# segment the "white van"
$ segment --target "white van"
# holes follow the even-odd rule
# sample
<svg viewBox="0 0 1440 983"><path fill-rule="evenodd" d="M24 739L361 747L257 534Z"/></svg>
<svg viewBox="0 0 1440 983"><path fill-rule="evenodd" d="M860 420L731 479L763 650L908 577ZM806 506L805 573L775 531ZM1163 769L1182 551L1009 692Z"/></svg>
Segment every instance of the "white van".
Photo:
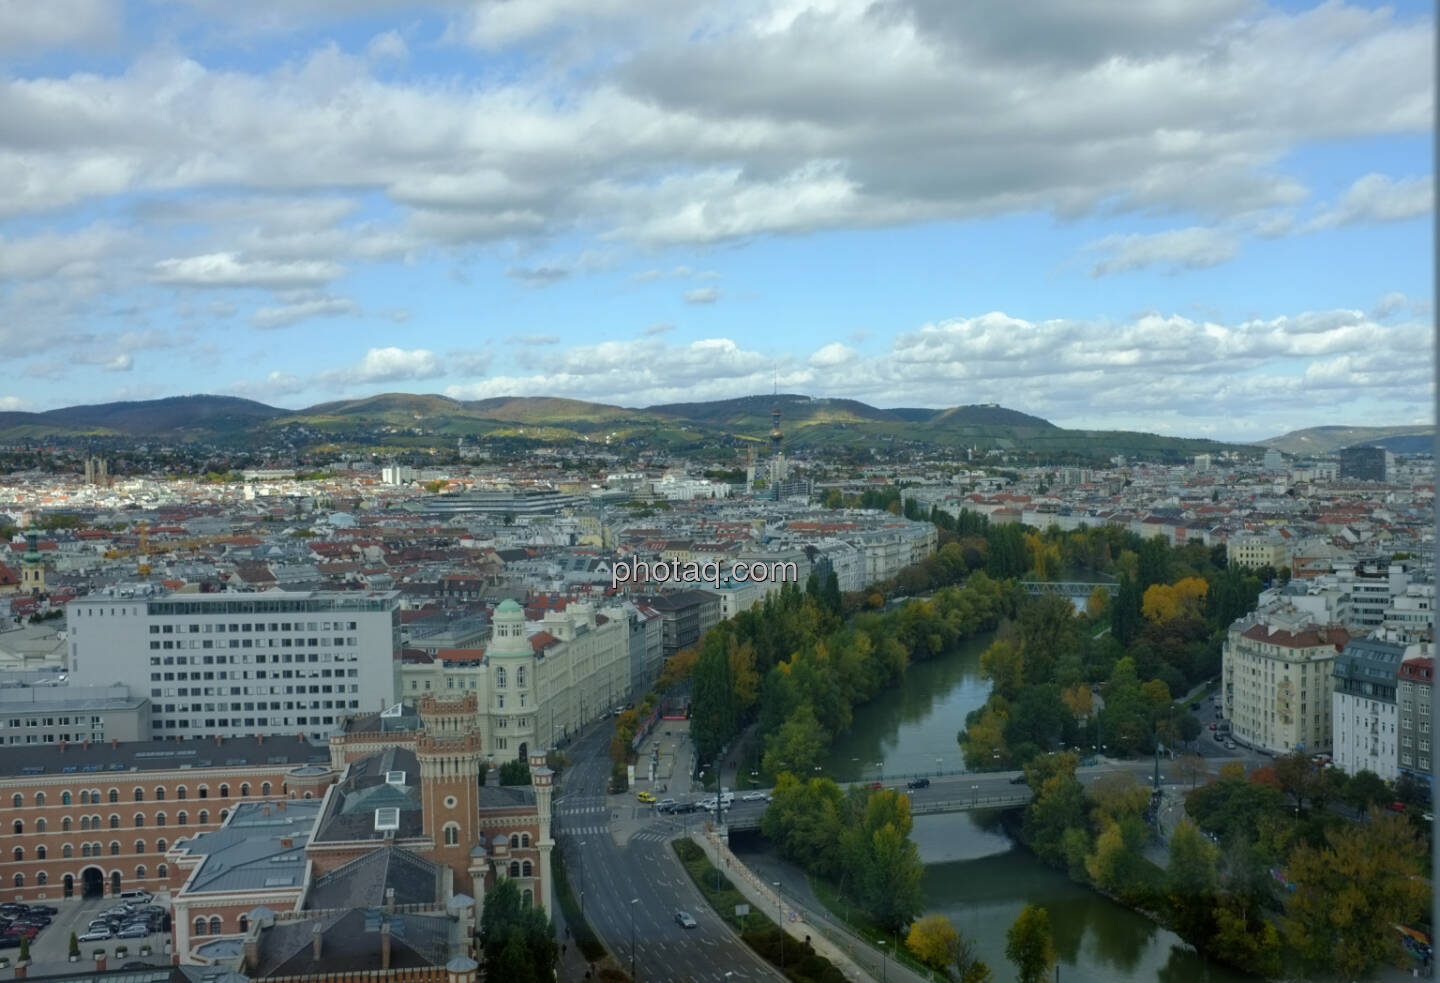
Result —
<svg viewBox="0 0 1440 983"><path fill-rule="evenodd" d="M143 904L148 904L154 899L150 892L143 890L128 890L121 893L120 897L122 901Z"/></svg>

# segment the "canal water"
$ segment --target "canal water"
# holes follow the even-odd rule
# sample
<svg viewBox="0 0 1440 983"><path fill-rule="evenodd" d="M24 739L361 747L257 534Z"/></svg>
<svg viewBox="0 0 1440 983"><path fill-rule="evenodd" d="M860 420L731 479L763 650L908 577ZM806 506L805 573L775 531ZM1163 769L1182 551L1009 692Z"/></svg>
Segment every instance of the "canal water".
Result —
<svg viewBox="0 0 1440 983"><path fill-rule="evenodd" d="M990 965L997 979L1009 979L1014 969L1004 956L1005 932L1028 903L1048 908L1061 965L1060 979L1069 983L1155 983L1236 983L1255 979L1205 961L1173 933L1118 904L1096 894L1043 865L1000 830L990 815L966 813L915 817L913 837L927 866L924 886L928 912L947 915L976 946L978 955ZM837 740L822 769L837 780L965 770L956 735L964 727L966 714L986 701L990 687L980 676L979 657L993 638L989 633L971 639L939 659L911 666L896 693L857 709L852 727Z"/></svg>

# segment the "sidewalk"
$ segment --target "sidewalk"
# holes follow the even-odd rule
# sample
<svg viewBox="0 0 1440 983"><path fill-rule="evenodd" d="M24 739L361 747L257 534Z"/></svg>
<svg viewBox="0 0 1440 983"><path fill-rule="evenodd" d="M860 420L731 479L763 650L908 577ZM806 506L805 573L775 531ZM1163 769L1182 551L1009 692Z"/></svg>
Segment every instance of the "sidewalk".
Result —
<svg viewBox="0 0 1440 983"><path fill-rule="evenodd" d="M713 861L717 848L723 872L752 905L773 917L784 911L780 924L787 935L801 942L809 940L817 953L832 962L848 980L859 982L893 978L900 983L931 983L895 960L886 957L833 921L823 912L815 912L795 903L794 898L780 898L771 885L766 883L734 855L719 835L712 831L702 837L702 844Z"/></svg>

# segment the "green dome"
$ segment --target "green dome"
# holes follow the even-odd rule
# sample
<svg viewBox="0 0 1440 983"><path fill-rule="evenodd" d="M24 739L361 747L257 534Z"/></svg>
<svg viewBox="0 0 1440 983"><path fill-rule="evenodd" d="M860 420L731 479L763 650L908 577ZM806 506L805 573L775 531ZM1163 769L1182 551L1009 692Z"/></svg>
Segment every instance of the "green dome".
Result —
<svg viewBox="0 0 1440 983"><path fill-rule="evenodd" d="M523 613L523 610L519 604L512 599L508 599L499 604L496 610L497 614Z"/></svg>

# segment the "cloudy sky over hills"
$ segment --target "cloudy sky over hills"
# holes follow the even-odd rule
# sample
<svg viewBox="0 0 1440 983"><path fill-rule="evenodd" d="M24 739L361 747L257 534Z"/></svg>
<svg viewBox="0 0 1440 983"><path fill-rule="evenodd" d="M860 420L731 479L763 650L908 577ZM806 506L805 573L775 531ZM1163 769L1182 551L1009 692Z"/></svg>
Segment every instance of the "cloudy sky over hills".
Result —
<svg viewBox="0 0 1440 983"><path fill-rule="evenodd" d="M1434 25L1429 4L1263 4L1237 0L1046 0L970 5L944 0L508 0L497 2L390 0L0 0L0 340L7 364L0 409L219 391L289 406L395 389L458 396L557 395L634 405L782 390L861 399L880 406L996 402L1066 424L1248 439L1322 423L1391 424L1431 418Z"/></svg>

